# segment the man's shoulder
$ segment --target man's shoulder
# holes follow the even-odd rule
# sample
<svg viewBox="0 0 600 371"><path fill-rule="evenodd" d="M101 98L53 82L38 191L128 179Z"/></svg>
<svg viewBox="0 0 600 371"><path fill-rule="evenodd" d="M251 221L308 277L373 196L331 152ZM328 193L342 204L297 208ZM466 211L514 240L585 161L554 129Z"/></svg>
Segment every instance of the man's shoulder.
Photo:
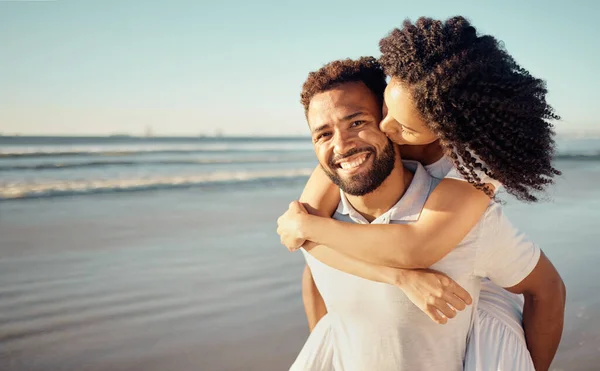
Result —
<svg viewBox="0 0 600 371"><path fill-rule="evenodd" d="M499 223L504 221L506 219L502 205L502 204L491 199L490 202L481 219L487 226L492 228Z"/></svg>
<svg viewBox="0 0 600 371"><path fill-rule="evenodd" d="M495 245L501 241L505 241L499 245L502 245L508 239L510 240L512 237L521 233L505 214L504 209L501 203L491 200L487 208L477 224L476 228L479 232L477 234L478 240L484 240L486 246Z"/></svg>

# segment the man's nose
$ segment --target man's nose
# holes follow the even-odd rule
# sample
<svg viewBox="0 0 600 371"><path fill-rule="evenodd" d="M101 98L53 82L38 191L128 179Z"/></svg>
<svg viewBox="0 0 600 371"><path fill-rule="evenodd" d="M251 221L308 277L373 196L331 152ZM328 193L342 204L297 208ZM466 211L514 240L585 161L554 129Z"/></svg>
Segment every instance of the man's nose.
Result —
<svg viewBox="0 0 600 371"><path fill-rule="evenodd" d="M340 155L347 153L351 149L352 149L356 146L354 138L351 134L340 131L336 131L333 138L334 142L334 153Z"/></svg>
<svg viewBox="0 0 600 371"><path fill-rule="evenodd" d="M388 115L383 118L379 125L380 130L383 132L387 135L394 134L398 134L399 130L399 125L393 118Z"/></svg>

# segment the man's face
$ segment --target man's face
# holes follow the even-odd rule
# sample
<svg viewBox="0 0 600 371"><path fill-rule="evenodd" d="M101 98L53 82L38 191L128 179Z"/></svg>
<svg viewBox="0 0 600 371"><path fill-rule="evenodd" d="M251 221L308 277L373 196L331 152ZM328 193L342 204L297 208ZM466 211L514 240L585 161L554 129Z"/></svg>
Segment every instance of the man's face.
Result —
<svg viewBox="0 0 600 371"><path fill-rule="evenodd" d="M339 186L345 193L356 196L366 195L378 188L393 170L396 158L395 147L385 134L380 131L378 125L382 117L381 108L373 92L366 87L363 82L352 82L340 85L328 91L315 95L310 101L307 118L311 132L316 154L321 166L335 184Z"/></svg>

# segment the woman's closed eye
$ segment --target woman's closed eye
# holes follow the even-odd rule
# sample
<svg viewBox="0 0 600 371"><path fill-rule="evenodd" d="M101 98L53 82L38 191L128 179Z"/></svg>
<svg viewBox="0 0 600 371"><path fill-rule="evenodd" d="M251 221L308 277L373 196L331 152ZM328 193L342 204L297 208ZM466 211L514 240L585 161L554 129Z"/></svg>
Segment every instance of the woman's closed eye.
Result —
<svg viewBox="0 0 600 371"><path fill-rule="evenodd" d="M412 130L408 129L403 125L400 125L404 134L413 135L414 137L415 133Z"/></svg>

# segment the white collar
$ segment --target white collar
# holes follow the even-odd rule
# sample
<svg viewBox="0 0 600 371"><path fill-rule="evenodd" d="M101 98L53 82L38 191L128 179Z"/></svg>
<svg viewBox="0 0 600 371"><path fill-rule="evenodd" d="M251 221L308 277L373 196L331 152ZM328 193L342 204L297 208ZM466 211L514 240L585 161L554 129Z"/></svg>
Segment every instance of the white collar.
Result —
<svg viewBox="0 0 600 371"><path fill-rule="evenodd" d="M418 220L431 190L433 179L425 169L419 162L407 160L402 160L403 166L409 170L414 171L414 176L408 188L400 200L385 213L377 218L374 222L385 219L389 220L400 221L413 222ZM367 223L363 216L355 210L347 199L345 194L340 189L341 200L336 211L341 214L347 215L356 222Z"/></svg>

